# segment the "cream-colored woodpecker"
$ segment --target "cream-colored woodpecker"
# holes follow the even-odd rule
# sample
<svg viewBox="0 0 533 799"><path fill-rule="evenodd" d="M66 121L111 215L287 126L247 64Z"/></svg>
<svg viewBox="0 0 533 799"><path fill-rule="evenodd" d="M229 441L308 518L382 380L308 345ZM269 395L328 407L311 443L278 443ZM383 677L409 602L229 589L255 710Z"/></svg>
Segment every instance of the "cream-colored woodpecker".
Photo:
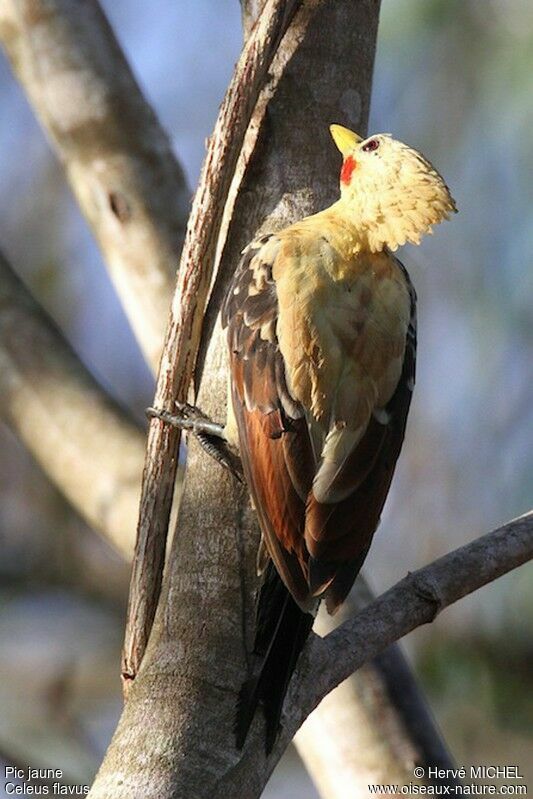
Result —
<svg viewBox="0 0 533 799"><path fill-rule="evenodd" d="M365 559L380 518L402 444L415 378L416 330L416 296L407 272L393 252L407 241L417 244L425 233L457 208L441 176L421 154L383 133L364 139L342 126L331 125L332 136L343 157L340 179L341 198L328 208L281 231L256 240L246 248L230 286L222 311L222 324L227 328L230 363L230 412L226 433L237 445L262 532L265 553L263 581L258 603L255 648L256 664L241 692L236 722L237 744L242 746L258 703L262 703L267 725L267 751L273 746L290 677L312 625L317 603L322 597L333 614L347 595Z"/></svg>
<svg viewBox="0 0 533 799"><path fill-rule="evenodd" d="M266 722L266 749L270 751L277 735L284 697L299 655L310 631L319 601L324 597L328 611L333 614L347 595L365 559L380 518L402 444L415 378L416 334L416 296L406 270L393 253L406 242L416 243L457 208L441 176L421 154L383 133L364 139L340 125L331 125L332 136L343 157L340 179L341 198L327 209L247 245L222 307L222 325L227 328L230 368L228 419L223 436L238 449L262 533L260 564L262 583L258 596L254 656L251 673L241 689L236 720L237 746L242 747L258 704L262 704ZM181 406L179 417L150 409L153 414L195 432L207 449L231 469L231 462L215 443L222 429L191 408Z"/></svg>

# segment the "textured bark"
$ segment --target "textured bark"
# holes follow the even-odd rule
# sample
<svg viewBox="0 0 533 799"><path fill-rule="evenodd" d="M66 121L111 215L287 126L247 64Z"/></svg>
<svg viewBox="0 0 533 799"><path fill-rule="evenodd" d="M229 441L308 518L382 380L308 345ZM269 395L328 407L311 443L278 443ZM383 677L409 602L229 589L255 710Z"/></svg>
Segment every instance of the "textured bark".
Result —
<svg viewBox="0 0 533 799"><path fill-rule="evenodd" d="M533 559L533 510L522 516L440 558L428 566L410 574L378 598L356 616L340 625L334 632L322 639L315 638L303 656L298 680L294 680L290 706L291 711L285 719L284 735L289 735L300 726L303 718L321 701L322 697L363 664L381 652L390 644L422 624L431 623L442 610L467 595Z"/></svg>
<svg viewBox="0 0 533 799"><path fill-rule="evenodd" d="M138 425L130 419L124 409L108 397L79 360L61 334L10 268L0 252L0 412L47 474L92 527L102 532L124 556L131 557L138 509L140 481L145 446L145 435Z"/></svg>
<svg viewBox="0 0 533 799"><path fill-rule="evenodd" d="M249 35L253 26L265 4L265 0L241 0L241 12L244 38L246 39Z"/></svg>
<svg viewBox="0 0 533 799"><path fill-rule="evenodd" d="M223 221L224 205L241 151L245 134L260 90L267 79L268 71L277 47L301 2L297 0L268 0L261 19L246 43L221 106L213 134L210 141L188 224L160 367L154 404L156 408L172 412L176 401L187 401L200 340L207 297L212 277L219 234ZM177 463L180 440L180 431L155 417L150 423L141 494L139 521L129 600L122 670L126 692L136 675L145 650L159 597ZM303 10L317 6L321 0L306 0Z"/></svg>
<svg viewBox="0 0 533 799"><path fill-rule="evenodd" d="M117 730L91 793L92 797L180 797L194 791L195 797L258 797L280 754L265 761L261 724L256 722L244 754L235 751L231 729L238 686L245 675L244 627L249 647L255 578L253 565L257 543L256 528L247 493L213 465L191 440L188 469L178 528L166 571L165 582L150 642ZM234 203L232 226L222 262L205 334L209 334L223 289L243 247L261 226L276 228L331 202L337 192L338 156L329 138L328 124L337 120L362 131L367 120L379 3L327 0L313 14L302 41L283 43L296 49L287 66L275 58L270 71L275 89L266 86L253 116L236 179L237 185L244 180L238 194L234 183L228 215ZM225 344L218 328L206 360L206 369L198 404L216 419L225 418L226 368Z"/></svg>
<svg viewBox="0 0 533 799"><path fill-rule="evenodd" d="M146 358L154 370L158 365L179 254L182 245L189 202L189 195L182 172L172 152L170 142L145 99L96 0L4 0L0 5L0 38L10 62L62 164L81 209L91 225L120 298Z"/></svg>
<svg viewBox="0 0 533 799"><path fill-rule="evenodd" d="M395 644L363 666L326 696L304 722L295 735L294 742L323 799L345 799L347 795L366 796L369 784L388 782L404 784L412 779L414 765L431 766L450 771L454 764L433 720L418 684L407 663L399 645ZM350 595L334 619L321 610L313 628L323 638L344 621L353 616L373 601L374 596L360 576ZM458 782L451 776L428 780L434 784L454 786Z"/></svg>

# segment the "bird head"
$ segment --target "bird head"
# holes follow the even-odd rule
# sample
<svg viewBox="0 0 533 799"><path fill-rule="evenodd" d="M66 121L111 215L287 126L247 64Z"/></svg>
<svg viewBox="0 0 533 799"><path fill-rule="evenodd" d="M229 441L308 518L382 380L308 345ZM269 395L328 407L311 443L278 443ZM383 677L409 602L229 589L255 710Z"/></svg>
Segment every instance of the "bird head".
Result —
<svg viewBox="0 0 533 799"><path fill-rule="evenodd" d="M418 152L387 134L379 134L363 139L355 133L339 125L331 125L330 130L335 143L343 156L343 163L340 176L341 202L359 230L366 238L369 249L374 252L387 247L393 251L407 242L419 244L423 235L432 232L432 226L448 218L451 213L457 211L455 203L443 179L427 159Z"/></svg>

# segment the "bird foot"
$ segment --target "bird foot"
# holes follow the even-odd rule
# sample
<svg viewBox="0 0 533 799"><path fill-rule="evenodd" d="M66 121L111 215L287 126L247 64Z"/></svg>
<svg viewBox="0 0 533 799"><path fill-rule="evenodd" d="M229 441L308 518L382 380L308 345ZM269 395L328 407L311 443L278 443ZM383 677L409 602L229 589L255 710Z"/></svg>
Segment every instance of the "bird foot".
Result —
<svg viewBox="0 0 533 799"><path fill-rule="evenodd" d="M151 418L155 417L171 425L190 432L195 436L204 451L224 468L228 470L238 482L243 483L241 459L231 450L226 438L223 426L213 421L198 408L188 403L176 403L176 413L172 413L152 407L146 408L146 415Z"/></svg>
<svg viewBox="0 0 533 799"><path fill-rule="evenodd" d="M155 417L183 430L191 431L194 435L203 434L218 438L225 441L225 435L223 426L214 422L208 417L198 408L188 403L181 403L175 402L176 414L150 407L145 410L148 417Z"/></svg>

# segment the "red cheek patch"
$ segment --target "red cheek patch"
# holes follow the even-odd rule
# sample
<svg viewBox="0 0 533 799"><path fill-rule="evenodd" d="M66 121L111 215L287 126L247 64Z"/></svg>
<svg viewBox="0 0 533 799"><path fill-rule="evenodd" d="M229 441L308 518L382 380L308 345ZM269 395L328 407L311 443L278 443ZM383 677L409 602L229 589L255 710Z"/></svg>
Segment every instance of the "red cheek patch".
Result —
<svg viewBox="0 0 533 799"><path fill-rule="evenodd" d="M341 170L340 179L343 184L349 184L351 180L353 171L356 167L356 161L352 156L348 156L344 162Z"/></svg>

